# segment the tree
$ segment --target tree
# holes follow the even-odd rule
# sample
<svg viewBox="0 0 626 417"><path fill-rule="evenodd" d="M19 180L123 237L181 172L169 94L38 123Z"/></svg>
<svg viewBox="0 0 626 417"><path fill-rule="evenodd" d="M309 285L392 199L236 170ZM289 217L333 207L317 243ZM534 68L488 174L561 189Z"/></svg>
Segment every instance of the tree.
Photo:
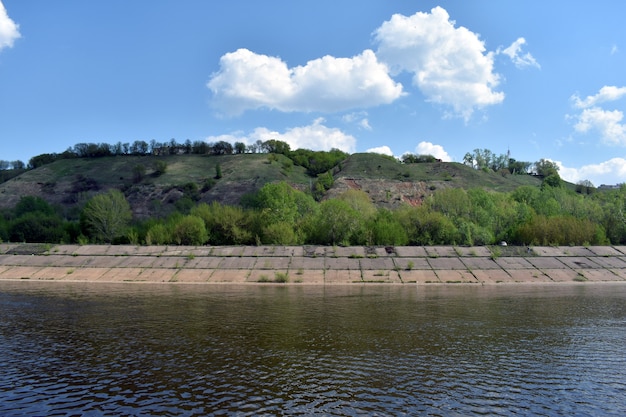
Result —
<svg viewBox="0 0 626 417"><path fill-rule="evenodd" d="M174 223L172 233L174 241L180 245L203 245L208 239L208 234L203 220L199 217L191 215L188 215L181 218Z"/></svg>
<svg viewBox="0 0 626 417"><path fill-rule="evenodd" d="M132 213L129 204L121 191L111 188L108 192L96 195L88 201L82 213L82 220L89 233L95 240L110 243L115 239L123 235L126 228L132 217Z"/></svg>
<svg viewBox="0 0 626 417"><path fill-rule="evenodd" d="M234 146L234 150L236 154L244 154L246 151L246 147L245 143L241 142L235 142Z"/></svg>
<svg viewBox="0 0 626 417"><path fill-rule="evenodd" d="M559 166L554 162L543 158L536 162L535 163L535 171L538 176L547 177L556 174L558 177Z"/></svg>

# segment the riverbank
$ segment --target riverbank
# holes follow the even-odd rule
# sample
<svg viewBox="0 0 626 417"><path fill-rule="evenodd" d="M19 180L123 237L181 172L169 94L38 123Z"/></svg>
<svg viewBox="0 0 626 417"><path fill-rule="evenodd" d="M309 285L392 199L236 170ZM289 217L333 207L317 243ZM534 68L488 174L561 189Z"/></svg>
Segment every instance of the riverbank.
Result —
<svg viewBox="0 0 626 417"><path fill-rule="evenodd" d="M463 247L441 246L411 247L337 247L315 246L209 246L193 247L183 246L79 245L0 244L0 281L14 280L80 282L115 282L239 284L269 282L322 285L379 283L398 284L478 284L626 282L626 246L560 247Z"/></svg>

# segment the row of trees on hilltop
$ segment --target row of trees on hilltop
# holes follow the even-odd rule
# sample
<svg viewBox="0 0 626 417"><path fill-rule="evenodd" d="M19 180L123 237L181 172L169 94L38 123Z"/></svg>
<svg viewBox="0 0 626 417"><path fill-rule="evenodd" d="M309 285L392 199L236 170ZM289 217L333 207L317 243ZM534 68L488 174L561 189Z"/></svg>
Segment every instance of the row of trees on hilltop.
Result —
<svg viewBox="0 0 626 417"><path fill-rule="evenodd" d="M195 203L165 217L139 220L133 219L130 207L123 193L118 190L103 191L86 202L75 220L68 220L59 208L53 207L38 197L23 197L14 209L5 211L0 218L0 239L21 242L98 242L109 243L203 245L308 244L331 245L485 245L506 241L513 244L570 245L626 244L626 186L613 190L590 194L578 193L567 188L545 184L541 187L523 186L512 192L491 192L480 188L470 189L445 188L426 198L421 206L405 205L393 210L376 207L364 191L350 190L336 197L317 202L311 194L296 190L285 182L265 184L257 193L247 197L243 205L231 206L218 203Z"/></svg>
<svg viewBox="0 0 626 417"><path fill-rule="evenodd" d="M249 146L241 142L230 143L225 141L210 143L203 141L193 141L188 140L183 143L179 143L174 139L168 142L147 141L136 141L132 143L125 143L119 142L115 144L101 143L79 143L59 154L41 154L30 159L28 168L36 168L48 164L60 159L85 158L94 158L111 156L184 155L226 155L250 153L258 153L281 154L287 156L297 165L305 167L311 176L315 176L331 169L348 156L348 154L337 149L332 149L328 151L315 151L304 149L291 150L289 145L285 142L271 139L266 141L258 140Z"/></svg>

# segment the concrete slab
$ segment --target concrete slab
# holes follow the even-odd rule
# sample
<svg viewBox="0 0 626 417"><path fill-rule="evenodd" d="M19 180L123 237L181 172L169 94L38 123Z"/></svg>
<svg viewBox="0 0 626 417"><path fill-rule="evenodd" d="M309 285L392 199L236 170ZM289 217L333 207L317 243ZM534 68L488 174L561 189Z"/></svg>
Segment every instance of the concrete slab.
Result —
<svg viewBox="0 0 626 417"><path fill-rule="evenodd" d="M475 269L487 270L490 269L502 269L495 261L490 258L486 257L475 257L477 258L469 257L464 257L460 258L462 262L466 267L468 269L473 271Z"/></svg>
<svg viewBox="0 0 626 417"><path fill-rule="evenodd" d="M151 267L156 268L180 268L187 263L187 259L186 258L174 256L163 256L159 257L149 257L152 261Z"/></svg>
<svg viewBox="0 0 626 417"><path fill-rule="evenodd" d="M140 275L143 270L142 268L112 268L107 270L104 274L99 277L98 281L110 281L121 282L125 281L132 282L142 282L146 280L139 278Z"/></svg>
<svg viewBox="0 0 626 417"><path fill-rule="evenodd" d="M413 247L411 246L404 246L395 248L396 252L396 256L401 257L424 257L428 256L424 247L418 246Z"/></svg>
<svg viewBox="0 0 626 417"><path fill-rule="evenodd" d="M559 247L543 246L533 246L535 247L531 247L533 253L534 253L538 256L549 256L553 257L558 256L564 256L563 248Z"/></svg>
<svg viewBox="0 0 626 417"><path fill-rule="evenodd" d="M430 264L432 269L437 270L466 270L467 268L459 258L453 257L443 257L438 258L427 258L428 263Z"/></svg>
<svg viewBox="0 0 626 417"><path fill-rule="evenodd" d="M574 282L578 276L577 272L573 270L568 268L568 269L559 268L557 269L542 269L542 272L548 276L552 281L557 282Z"/></svg>
<svg viewBox="0 0 626 417"><path fill-rule="evenodd" d="M173 278L177 282L208 282L212 277L214 270L206 269L182 269L177 271Z"/></svg>
<svg viewBox="0 0 626 417"><path fill-rule="evenodd" d="M526 259L536 268L544 270L547 269L554 269L565 268L569 269L570 268L558 259L559 258L550 257L531 257Z"/></svg>
<svg viewBox="0 0 626 417"><path fill-rule="evenodd" d="M179 270L173 269L153 268L155 269L145 269L138 275L137 279L146 281L151 282L167 282L174 281L175 276Z"/></svg>
<svg viewBox="0 0 626 417"><path fill-rule="evenodd" d="M565 255L563 256L572 256L583 257L594 256L595 254L591 251L589 247L581 246L573 246L569 247L563 247L563 250Z"/></svg>
<svg viewBox="0 0 626 417"><path fill-rule="evenodd" d="M595 256L623 256L623 254L619 251L613 247L609 246L592 246L588 248Z"/></svg>
<svg viewBox="0 0 626 417"><path fill-rule="evenodd" d="M355 247L339 247L335 248L334 255L338 257L356 257L361 258L365 257L366 253L365 252L365 248L361 246Z"/></svg>
<svg viewBox="0 0 626 417"><path fill-rule="evenodd" d="M442 283L479 283L478 279L471 273L466 270L436 270L435 272L439 278Z"/></svg>
<svg viewBox="0 0 626 417"><path fill-rule="evenodd" d="M608 271L614 274L616 278L616 281L626 281L626 270L624 269L610 269L606 271Z"/></svg>
<svg viewBox="0 0 626 417"><path fill-rule="evenodd" d="M295 257L291 259L291 263L289 267L291 271L296 271L300 269L307 270L325 270L325 258L321 257L317 258L301 257Z"/></svg>
<svg viewBox="0 0 626 417"><path fill-rule="evenodd" d="M626 246L613 246L614 249L625 255L626 255Z"/></svg>
<svg viewBox="0 0 626 417"><path fill-rule="evenodd" d="M422 270L426 269L428 270L432 269L426 258L415 258L411 257L401 258L397 257L393 258L394 266L394 270L397 266L400 270L411 270L415 269Z"/></svg>
<svg viewBox="0 0 626 417"><path fill-rule="evenodd" d="M438 283L440 282L438 277L433 270L422 270L400 271L400 275L402 280L405 284L410 283L424 284L431 283Z"/></svg>
<svg viewBox="0 0 626 417"><path fill-rule="evenodd" d="M492 255L491 251L488 247L482 246L473 246L469 247L457 246L453 248L455 249L455 253L459 254L464 257L489 257Z"/></svg>
<svg viewBox="0 0 626 417"><path fill-rule="evenodd" d="M244 283L251 272L244 270L215 270L209 279L209 282L222 283Z"/></svg>
<svg viewBox="0 0 626 417"><path fill-rule="evenodd" d="M258 269L281 269L288 270L291 259L290 257L260 257L256 259L255 268Z"/></svg>
<svg viewBox="0 0 626 417"><path fill-rule="evenodd" d="M386 270L388 271L362 271L362 278L364 282L368 282L373 283L377 282L384 283L400 283L402 282L397 272L392 270L392 271Z"/></svg>
<svg viewBox="0 0 626 417"><path fill-rule="evenodd" d="M48 280L57 280L70 279L73 274L76 270L73 268L59 267L46 267L38 270L32 274L31 279Z"/></svg>
<svg viewBox="0 0 626 417"><path fill-rule="evenodd" d="M537 283L546 282L552 282L550 278L541 271L536 269L514 269L507 271L511 277L513 282Z"/></svg>
<svg viewBox="0 0 626 417"><path fill-rule="evenodd" d="M118 262L117 267L126 267L147 268L152 267L156 258L143 256L122 256L118 258ZM179 261L179 265L183 265L185 260L183 257Z"/></svg>
<svg viewBox="0 0 626 417"><path fill-rule="evenodd" d="M218 258L222 261L219 262L219 269L244 269L249 270L254 268L260 258L252 257L227 257L223 258Z"/></svg>
<svg viewBox="0 0 626 417"><path fill-rule="evenodd" d="M101 279L104 275L108 273L111 268L89 267L87 268L78 268L71 274L66 276L64 280L91 281L97 281Z"/></svg>
<svg viewBox="0 0 626 417"><path fill-rule="evenodd" d="M346 284L358 282L362 282L361 274L361 270L325 270L325 284Z"/></svg>
<svg viewBox="0 0 626 417"><path fill-rule="evenodd" d="M513 269L534 269L534 267L526 258L520 257L501 257L494 260L501 268L506 270Z"/></svg>
<svg viewBox="0 0 626 417"><path fill-rule="evenodd" d="M454 257L458 256L457 252L456 252L454 247L450 246L424 246L428 257Z"/></svg>
<svg viewBox="0 0 626 417"><path fill-rule="evenodd" d="M608 270L590 269L579 269L575 271L591 282L619 281L623 280L620 275L615 275L612 271Z"/></svg>
<svg viewBox="0 0 626 417"><path fill-rule="evenodd" d="M570 268L575 269L597 269L602 267L589 258L585 257L576 257L573 256L569 257L562 257L556 258Z"/></svg>
<svg viewBox="0 0 626 417"><path fill-rule="evenodd" d="M360 268L363 270L381 270L379 269L388 270L394 270L395 266L393 258L387 257L381 257L377 258L363 258L359 260Z"/></svg>
<svg viewBox="0 0 626 417"><path fill-rule="evenodd" d="M305 270L301 272L301 273L290 269L289 274L290 282L308 284L323 284L325 279L325 270Z"/></svg>
<svg viewBox="0 0 626 417"><path fill-rule="evenodd" d="M620 268L618 269L626 268L626 258L621 257L607 256L601 256L592 258L593 262L604 268Z"/></svg>
<svg viewBox="0 0 626 417"><path fill-rule="evenodd" d="M347 258L328 258L328 256L325 260L325 265L326 269L331 270L361 270L359 259Z"/></svg>
<svg viewBox="0 0 626 417"><path fill-rule="evenodd" d="M39 269L38 267L16 266L10 266L0 273L0 279L31 279L32 277Z"/></svg>
<svg viewBox="0 0 626 417"><path fill-rule="evenodd" d="M225 257L230 256L242 256L244 251L246 247L238 246L220 246L218 247L213 247L211 252L211 256L221 256Z"/></svg>
<svg viewBox="0 0 626 417"><path fill-rule="evenodd" d="M217 269L219 265L225 258L217 257L195 257L197 258L187 260L185 264L185 268L198 269ZM234 259L240 259L238 258L231 258Z"/></svg>
<svg viewBox="0 0 626 417"><path fill-rule="evenodd" d="M503 283L508 283L513 282L513 278L505 271L501 269L492 269L482 270L478 269L476 270L472 269L472 273L476 278L480 282L492 284Z"/></svg>

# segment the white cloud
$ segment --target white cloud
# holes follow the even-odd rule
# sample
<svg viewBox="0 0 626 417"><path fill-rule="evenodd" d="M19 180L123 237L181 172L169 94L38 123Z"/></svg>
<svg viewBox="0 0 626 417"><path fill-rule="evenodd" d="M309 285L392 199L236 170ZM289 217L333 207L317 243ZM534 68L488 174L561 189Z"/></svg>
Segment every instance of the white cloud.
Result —
<svg viewBox="0 0 626 417"><path fill-rule="evenodd" d="M417 146L415 149L416 154L421 155L431 155L438 159L440 159L444 162L449 162L453 160L444 149L441 145L436 145L430 142L422 141Z"/></svg>
<svg viewBox="0 0 626 417"><path fill-rule="evenodd" d="M575 107L580 109L591 107L604 102L613 101L617 100L626 95L626 87L607 86L603 86L596 95L591 96L587 96L586 98L581 100L577 94L572 95L571 99L573 102Z"/></svg>
<svg viewBox="0 0 626 417"><path fill-rule="evenodd" d="M12 47L16 39L20 38L19 27L8 15L6 10L1 0L0 3L0 50L1 50L7 47Z"/></svg>
<svg viewBox="0 0 626 417"><path fill-rule="evenodd" d="M504 49L498 49L497 53L501 53L507 55L518 68L522 68L531 66L532 67L540 68L539 64L533 56L529 53L522 54L521 50L523 45L527 42L524 37L520 37L508 47Z"/></svg>
<svg viewBox="0 0 626 417"><path fill-rule="evenodd" d="M225 114L236 115L250 109L267 108L285 112L296 111L315 111L328 112L375 106L390 103L403 95L403 86L390 78L387 66L379 61L371 50L366 50L359 55L349 58L338 58L327 56L310 61L306 65L290 68L279 58L255 53L245 48L223 55L220 60L220 70L212 75L207 87L213 92L215 106Z"/></svg>
<svg viewBox="0 0 626 417"><path fill-rule="evenodd" d="M329 150L333 148L339 149L348 153L354 153L356 146L356 139L352 136L341 131L340 129L328 127L323 125L324 119L318 118L311 125L291 128L282 133L262 127L255 128L251 133L237 132L226 135L212 136L205 138L209 142L215 142L223 140L230 143L241 142L248 144L252 144L259 140L264 141L273 139L285 142L289 144L291 149L297 149L301 148L313 150Z"/></svg>
<svg viewBox="0 0 626 417"><path fill-rule="evenodd" d="M610 55L614 55L619 52L619 50L618 46L614 44L611 48Z"/></svg>
<svg viewBox="0 0 626 417"><path fill-rule="evenodd" d="M393 156L393 152L392 151L388 146L382 146L378 147L372 148L366 150L366 153L374 153L386 155Z"/></svg>
<svg viewBox="0 0 626 417"><path fill-rule="evenodd" d="M586 133L593 130L600 133L602 141L608 144L626 146L626 125L621 123L623 119L623 113L618 110L610 111L595 107L584 109L578 117L578 121L574 127L577 132Z"/></svg>
<svg viewBox="0 0 626 417"><path fill-rule="evenodd" d="M597 164L591 164L583 166L579 168L573 168L565 167L560 161L554 161L559 167L559 175L565 180L569 182L576 183L582 180L590 180L595 186L599 186L603 184L612 185L626 182L626 159L622 158L614 158Z"/></svg>
<svg viewBox="0 0 626 417"><path fill-rule="evenodd" d="M347 123L355 124L361 128L365 130L372 130L372 128L367 117L367 112L356 112L347 114L342 117L342 120Z"/></svg>
<svg viewBox="0 0 626 417"><path fill-rule="evenodd" d="M493 52L487 52L478 35L463 27L455 28L455 22L450 20L447 11L440 7L435 7L428 13L419 12L409 17L399 14L393 15L391 19L383 23L374 33L375 40L379 45L376 53L379 59L389 64L394 73L405 71L413 73L413 82L431 102L451 107L456 116L461 116L467 121L475 110L500 103L504 100L504 93L493 90L499 83L499 75L493 72L494 56Z"/></svg>
<svg viewBox="0 0 626 417"><path fill-rule="evenodd" d="M582 110L578 115L566 117L576 120L574 127L576 132L581 133L598 132L603 143L611 145L617 145L626 146L626 124L622 123L624 116L622 111L618 110L606 110L600 107L599 104L618 100L626 95L626 87L603 86L597 94L582 99L576 94L572 95L570 99L574 107Z"/></svg>

